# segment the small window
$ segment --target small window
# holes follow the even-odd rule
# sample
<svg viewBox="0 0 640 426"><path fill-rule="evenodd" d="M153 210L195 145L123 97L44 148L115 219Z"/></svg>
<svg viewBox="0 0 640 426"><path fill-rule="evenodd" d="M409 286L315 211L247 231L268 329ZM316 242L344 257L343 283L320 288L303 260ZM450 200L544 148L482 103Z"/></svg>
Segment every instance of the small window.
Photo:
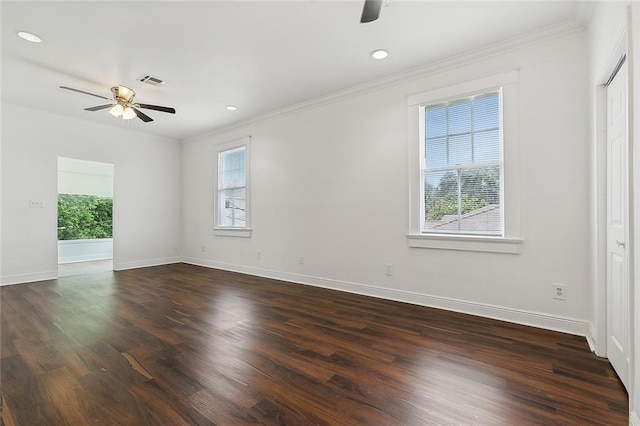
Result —
<svg viewBox="0 0 640 426"><path fill-rule="evenodd" d="M218 182L217 205L217 226L221 228L246 228L248 215L247 190L247 151L245 146L235 148L218 153Z"/></svg>
<svg viewBox="0 0 640 426"><path fill-rule="evenodd" d="M421 112L424 116L422 157L421 162L421 179L423 207L422 233L468 235L503 236L502 170L501 93L499 89L447 102L421 106Z"/></svg>

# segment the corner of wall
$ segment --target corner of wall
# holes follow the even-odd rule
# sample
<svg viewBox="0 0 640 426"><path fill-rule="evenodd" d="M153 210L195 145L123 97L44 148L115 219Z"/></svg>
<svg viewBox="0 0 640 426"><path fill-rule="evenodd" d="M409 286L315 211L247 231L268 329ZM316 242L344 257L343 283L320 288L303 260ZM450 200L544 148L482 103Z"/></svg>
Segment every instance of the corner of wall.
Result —
<svg viewBox="0 0 640 426"><path fill-rule="evenodd" d="M596 343L596 329L594 323L590 320L587 325L586 338L588 344L591 351L597 355L601 356L603 356L599 354L597 349L598 347Z"/></svg>

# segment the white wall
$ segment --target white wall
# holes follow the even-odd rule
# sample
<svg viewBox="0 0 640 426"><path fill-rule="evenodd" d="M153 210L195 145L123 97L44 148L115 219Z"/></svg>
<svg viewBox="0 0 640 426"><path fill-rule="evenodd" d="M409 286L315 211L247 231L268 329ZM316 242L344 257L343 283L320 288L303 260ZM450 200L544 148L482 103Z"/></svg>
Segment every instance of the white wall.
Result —
<svg viewBox="0 0 640 426"><path fill-rule="evenodd" d="M57 277L57 156L111 163L115 164L114 191L114 269L121 269L178 261L181 254L181 146L174 141L121 128L105 126L15 106L2 104L2 284L53 278ZM29 208L29 200L44 201L44 208Z"/></svg>
<svg viewBox="0 0 640 426"><path fill-rule="evenodd" d="M113 198L113 164L59 157L58 160L58 194L73 194L94 195L107 198Z"/></svg>
<svg viewBox="0 0 640 426"><path fill-rule="evenodd" d="M591 315L589 307L589 218L587 118L587 61L585 33L576 32L526 47L511 49L497 56L346 98L237 128L228 132L186 141L183 150L183 204L184 255L188 262L470 312L582 334ZM520 141L521 161L517 168L521 191L521 234L524 239L521 254L517 255L408 248L406 235L409 231L407 96L513 69L520 69ZM213 236L213 182L216 145L247 135L252 135L252 238ZM568 301L552 300L552 283L567 284ZM384 263L393 264L394 276L384 275ZM256 251L262 251L262 259L256 259ZM305 264L297 262L302 254Z"/></svg>
<svg viewBox="0 0 640 426"><path fill-rule="evenodd" d="M101 238L98 239L59 240L57 243L58 255L58 264L66 263L81 262L113 259L113 238Z"/></svg>

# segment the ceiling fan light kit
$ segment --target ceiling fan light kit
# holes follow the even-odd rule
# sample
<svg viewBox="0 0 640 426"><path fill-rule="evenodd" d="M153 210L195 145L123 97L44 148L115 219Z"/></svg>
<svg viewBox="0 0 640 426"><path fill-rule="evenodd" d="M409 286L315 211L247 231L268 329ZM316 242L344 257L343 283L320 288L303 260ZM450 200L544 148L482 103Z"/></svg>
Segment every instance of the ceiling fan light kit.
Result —
<svg viewBox="0 0 640 426"><path fill-rule="evenodd" d="M176 114L176 109L169 107L155 105L134 103L135 91L125 86L119 85L111 88L113 96L113 103L105 105L101 105L93 107L85 108L86 111L97 111L109 108L109 113L115 117L122 117L123 120L129 120L137 117L146 122L150 122L154 120L142 112L137 108L148 109L167 113ZM108 100L111 100L106 97L81 90L65 86L58 86L62 89L97 97Z"/></svg>
<svg viewBox="0 0 640 426"><path fill-rule="evenodd" d="M134 118L137 116L133 108L132 108L128 106L124 108L124 113L123 111L122 118L125 120L129 120Z"/></svg>
<svg viewBox="0 0 640 426"><path fill-rule="evenodd" d="M128 106L124 106L119 103L112 107L108 112L115 117L121 117L125 120L129 120L137 117L133 108Z"/></svg>
<svg viewBox="0 0 640 426"><path fill-rule="evenodd" d="M109 110L109 113L115 117L119 117L123 115L124 109L124 107L120 104L119 103L115 105Z"/></svg>

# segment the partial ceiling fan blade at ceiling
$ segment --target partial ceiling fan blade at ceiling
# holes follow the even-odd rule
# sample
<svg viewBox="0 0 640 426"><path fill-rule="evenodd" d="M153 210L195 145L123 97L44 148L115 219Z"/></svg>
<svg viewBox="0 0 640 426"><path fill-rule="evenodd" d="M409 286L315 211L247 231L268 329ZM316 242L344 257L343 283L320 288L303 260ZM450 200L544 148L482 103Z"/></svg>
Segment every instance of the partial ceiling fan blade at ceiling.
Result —
<svg viewBox="0 0 640 426"><path fill-rule="evenodd" d="M138 108L132 108L135 113L139 119L140 117L140 119L145 122L149 122L153 121L153 119L137 109Z"/></svg>
<svg viewBox="0 0 640 426"><path fill-rule="evenodd" d="M146 104L142 104L136 103L135 106L139 108L154 110L163 112L175 114L176 112L175 108L169 107L159 106Z"/></svg>
<svg viewBox="0 0 640 426"><path fill-rule="evenodd" d="M113 107L114 104L110 104L106 105L102 105L83 109L85 110L88 111L97 111Z"/></svg>
<svg viewBox="0 0 640 426"><path fill-rule="evenodd" d="M383 0L365 0L361 19L360 23L366 23L374 21L378 19L383 4Z"/></svg>
<svg viewBox="0 0 640 426"><path fill-rule="evenodd" d="M65 86L59 86L59 88L76 92L100 98L107 100L111 100L113 99L104 96L92 93L77 89Z"/></svg>

